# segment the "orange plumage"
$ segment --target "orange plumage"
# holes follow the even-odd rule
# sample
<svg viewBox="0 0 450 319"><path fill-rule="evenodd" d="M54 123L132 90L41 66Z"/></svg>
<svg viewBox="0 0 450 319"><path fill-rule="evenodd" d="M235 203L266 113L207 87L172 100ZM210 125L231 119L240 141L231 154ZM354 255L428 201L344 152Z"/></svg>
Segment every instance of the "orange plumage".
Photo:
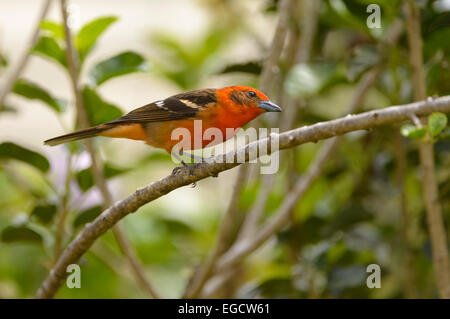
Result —
<svg viewBox="0 0 450 319"><path fill-rule="evenodd" d="M134 110L120 118L97 126L81 130L47 140L43 143L51 146L67 142L100 135L108 137L142 140L153 147L162 148L170 153L173 147L181 140L172 138L172 133L175 129L184 128L191 134L192 140L183 149L195 149L199 146L202 148L211 143L210 139L201 139L201 145L196 145L194 139L194 132L195 120L201 120L202 134L209 128L216 128L222 132L223 139L214 142L219 143L231 137L226 135L228 129L238 129L265 111L280 112L281 110L278 106L270 102L267 96L261 92L253 88L245 86L232 86L219 89L203 89L177 94L166 99L154 102Z"/></svg>

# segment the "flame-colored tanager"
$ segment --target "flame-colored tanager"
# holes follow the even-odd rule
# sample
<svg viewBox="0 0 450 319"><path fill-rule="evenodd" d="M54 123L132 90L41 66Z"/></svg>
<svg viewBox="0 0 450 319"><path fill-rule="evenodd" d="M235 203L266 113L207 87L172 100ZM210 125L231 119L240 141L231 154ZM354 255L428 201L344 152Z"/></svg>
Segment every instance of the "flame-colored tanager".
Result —
<svg viewBox="0 0 450 319"><path fill-rule="evenodd" d="M84 129L47 140L43 143L52 146L67 142L78 140L95 136L101 136L142 140L151 146L164 149L170 153L178 141L171 138L173 130L177 128L186 128L194 139L194 120L201 120L203 132L209 128L218 128L222 133L222 142L231 137L227 132L227 128L231 128L235 131L259 115L264 112L280 112L281 108L270 101L266 95L256 89L245 86L231 86L218 89L201 89L178 94L140 107L117 119L100 125ZM210 140L202 140L202 148L209 144ZM191 142L191 149L195 149L196 143Z"/></svg>

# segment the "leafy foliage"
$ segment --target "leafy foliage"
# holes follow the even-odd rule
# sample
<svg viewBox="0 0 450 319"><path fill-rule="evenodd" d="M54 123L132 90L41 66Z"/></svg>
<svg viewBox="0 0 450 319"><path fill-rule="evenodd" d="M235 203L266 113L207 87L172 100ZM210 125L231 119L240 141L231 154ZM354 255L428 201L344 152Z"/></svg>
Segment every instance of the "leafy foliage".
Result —
<svg viewBox="0 0 450 319"><path fill-rule="evenodd" d="M20 79L14 84L13 92L29 99L36 99L42 101L50 107L57 112L62 112L66 107L67 102L63 100L52 97L48 92L36 84L30 81L24 79Z"/></svg>
<svg viewBox="0 0 450 319"><path fill-rule="evenodd" d="M110 79L119 76L135 72L142 72L148 70L148 65L144 58L138 54L131 52L124 52L108 59L104 61L100 62L90 69L89 78L91 85L98 86Z"/></svg>
<svg viewBox="0 0 450 319"><path fill-rule="evenodd" d="M113 24L119 18L111 16L112 17L102 17L94 20L90 22L83 26L75 38L75 44L78 51L81 63L83 62L88 54L93 48L96 42L102 33Z"/></svg>
<svg viewBox="0 0 450 319"><path fill-rule="evenodd" d="M4 142L0 144L0 159L12 160L10 159L21 161L33 166L43 172L47 172L49 170L50 166L49 162L46 157L42 155L37 152L30 150L19 145L11 142Z"/></svg>
<svg viewBox="0 0 450 319"><path fill-rule="evenodd" d="M86 169L78 171L76 174L76 179L81 190L85 192L91 188L94 184L94 179L92 171L92 168L86 168ZM126 172L128 170L126 169L122 169L114 167L108 164L105 164L104 169L104 175L106 179L112 178Z"/></svg>
<svg viewBox="0 0 450 319"><path fill-rule="evenodd" d="M216 63L219 52L225 47L233 29L228 29L212 26L199 41L191 41L186 44L180 41L175 37L166 33L157 33L152 36L152 45L158 47L164 58L157 61L152 61L156 72L160 73L163 77L169 80L182 89L186 90L198 87L198 85L206 75L214 73L214 69L217 68Z"/></svg>
<svg viewBox="0 0 450 319"><path fill-rule="evenodd" d="M5 243L22 242L22 241L26 242L35 243L41 243L43 239L41 235L35 231L25 225L23 226L9 226L3 229L1 233L1 240Z"/></svg>
<svg viewBox="0 0 450 319"><path fill-rule="evenodd" d="M53 219L57 212L57 206L53 204L46 203L42 203L37 205L33 208L33 209L31 213L31 217L35 218L40 222L44 224L46 224L50 223Z"/></svg>
<svg viewBox="0 0 450 319"><path fill-rule="evenodd" d="M67 67L67 65L65 53L61 46L55 38L47 36L43 36L39 38L39 39L32 52L34 52L52 60L57 62L64 67Z"/></svg>
<svg viewBox="0 0 450 319"><path fill-rule="evenodd" d="M95 90L87 86L83 88L82 94L89 121L92 126L107 122L117 118L123 115L123 112L116 106L103 100L97 93Z"/></svg>
<svg viewBox="0 0 450 319"><path fill-rule="evenodd" d="M101 214L102 210L102 206L94 206L90 208L89 208L78 213L73 222L73 228L77 228L85 224L94 220L97 216Z"/></svg>
<svg viewBox="0 0 450 319"><path fill-rule="evenodd" d="M446 126L447 124L447 118L445 114L437 112L430 115L428 119L428 124L430 135L433 137L435 137L441 133Z"/></svg>

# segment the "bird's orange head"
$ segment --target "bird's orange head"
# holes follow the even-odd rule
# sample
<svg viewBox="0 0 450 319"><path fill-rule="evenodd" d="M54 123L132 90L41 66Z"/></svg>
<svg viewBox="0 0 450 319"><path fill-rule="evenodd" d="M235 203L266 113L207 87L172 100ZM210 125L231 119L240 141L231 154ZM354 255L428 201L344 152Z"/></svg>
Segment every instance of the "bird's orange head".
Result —
<svg viewBox="0 0 450 319"><path fill-rule="evenodd" d="M281 108L268 100L270 99L262 92L254 88L246 86L231 86L216 90L217 92L218 102L229 109L232 113L255 112L259 114L265 112L281 112Z"/></svg>
<svg viewBox="0 0 450 319"><path fill-rule="evenodd" d="M268 100L270 99L262 92L254 88L246 86L231 86L229 87L225 87L217 90L217 99L218 103L223 109L223 113L219 116L232 127L240 127L253 119L262 113L267 112L281 112L281 108Z"/></svg>

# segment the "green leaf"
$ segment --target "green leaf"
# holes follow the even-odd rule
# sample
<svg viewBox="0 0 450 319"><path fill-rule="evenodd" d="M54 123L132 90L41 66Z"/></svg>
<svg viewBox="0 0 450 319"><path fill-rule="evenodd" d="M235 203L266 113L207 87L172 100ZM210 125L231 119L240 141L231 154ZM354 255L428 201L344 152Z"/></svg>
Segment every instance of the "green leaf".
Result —
<svg viewBox="0 0 450 319"><path fill-rule="evenodd" d="M41 235L35 231L25 225L23 226L9 226L3 229L1 233L1 240L5 243L10 243L23 241L30 242L38 243L42 243L43 239Z"/></svg>
<svg viewBox="0 0 450 319"><path fill-rule="evenodd" d="M65 67L67 67L66 56L64 51L59 44L54 38L46 36L42 36L38 41L34 48L33 48L32 52L40 54L53 60Z"/></svg>
<svg viewBox="0 0 450 319"><path fill-rule="evenodd" d="M427 85L427 91L430 96L435 95L439 96L447 94L450 90L450 54L435 63L431 63L427 73L426 79Z"/></svg>
<svg viewBox="0 0 450 319"><path fill-rule="evenodd" d="M148 71L148 64L144 58L140 55L136 53L128 51L117 55L112 57L97 64L90 70L89 75L89 81L93 86L97 86L101 84L114 77L135 72L139 72Z"/></svg>
<svg viewBox="0 0 450 319"><path fill-rule="evenodd" d="M440 134L447 124L447 118L445 114L439 112L435 112L430 115L428 119L428 125L429 131L431 136L434 137Z"/></svg>
<svg viewBox="0 0 450 319"><path fill-rule="evenodd" d="M39 204L34 207L31 213L31 216L35 218L40 222L44 224L49 224L47 223L51 222L57 211L57 207L55 205L46 203L41 203L43 204Z"/></svg>
<svg viewBox="0 0 450 319"><path fill-rule="evenodd" d="M347 5L347 1L339 0L331 0L327 3L331 6L330 7L334 14L326 18L334 20L332 22L338 25L342 28L343 26L347 26L354 29L370 34L371 29L367 28L364 18L357 16L350 11Z"/></svg>
<svg viewBox="0 0 450 319"><path fill-rule="evenodd" d="M308 64L298 64L292 69L288 75L286 83L286 89L289 94L296 97L308 97L317 94L326 86L332 82L332 81L341 77L340 71L338 65L334 63L310 63Z"/></svg>
<svg viewBox="0 0 450 319"><path fill-rule="evenodd" d="M413 139L420 139L424 137L426 133L426 128L424 127L419 128L414 125L410 124L406 124L401 127L401 134L406 137Z"/></svg>
<svg viewBox="0 0 450 319"><path fill-rule="evenodd" d="M450 27L444 27L446 28L441 28L433 32L428 36L426 37L426 41L424 41L424 54L425 58L429 59L432 55L441 50L447 57L450 52L450 43L448 40L450 36Z"/></svg>
<svg viewBox="0 0 450 319"><path fill-rule="evenodd" d="M12 159L21 161L29 164L35 167L43 172L47 172L50 167L49 161L42 155L34 151L32 151L16 144L11 142L4 142L0 144L0 159Z"/></svg>
<svg viewBox="0 0 450 319"><path fill-rule="evenodd" d="M76 178L79 186L82 191L85 192L91 188L94 184L94 178L93 176L91 167L81 170L76 173ZM110 164L106 163L104 166L104 175L106 179L107 179L111 178L128 171L128 169L119 168L111 166Z"/></svg>
<svg viewBox="0 0 450 319"><path fill-rule="evenodd" d="M85 86L83 89L83 94L84 102L90 124L93 126L113 120L122 116L123 112L116 106L105 101L98 95L94 89Z"/></svg>
<svg viewBox="0 0 450 319"><path fill-rule="evenodd" d="M75 45L78 50L79 54L80 62L83 62L85 58L90 51L94 46L98 38L111 24L115 22L119 18L111 16L112 17L104 17L96 19L84 25L76 36L75 39Z"/></svg>
<svg viewBox="0 0 450 319"><path fill-rule="evenodd" d="M46 31L51 34L51 36L57 39L64 39L65 37L64 28L62 24L52 21L46 20L41 22L40 26L41 30L42 30Z"/></svg>
<svg viewBox="0 0 450 319"><path fill-rule="evenodd" d="M77 215L73 222L73 227L76 228L92 221L98 216L102 213L102 207L100 206L94 206L81 212Z"/></svg>
<svg viewBox="0 0 450 319"><path fill-rule="evenodd" d="M50 95L47 91L36 84L30 81L24 79L20 79L16 81L16 82L13 88L13 92L29 99L36 99L41 101L45 103L49 106L54 110L58 112L62 112L66 108L67 102L64 100L55 98Z"/></svg>

